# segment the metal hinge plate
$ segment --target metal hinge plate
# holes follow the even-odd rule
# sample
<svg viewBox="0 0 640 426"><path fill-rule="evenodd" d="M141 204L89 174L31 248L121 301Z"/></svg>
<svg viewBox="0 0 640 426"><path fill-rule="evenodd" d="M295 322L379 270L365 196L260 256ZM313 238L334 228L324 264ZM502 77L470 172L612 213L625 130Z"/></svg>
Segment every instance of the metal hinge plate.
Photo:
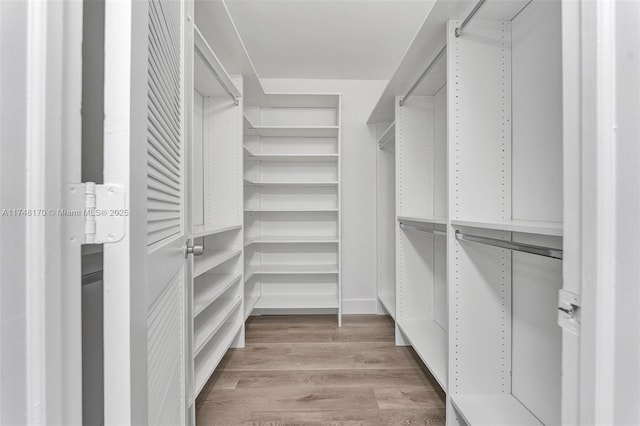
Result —
<svg viewBox="0 0 640 426"><path fill-rule="evenodd" d="M580 307L580 299L578 295L563 289L559 290L558 319L558 325L564 329L574 334L579 335L580 331L579 311Z"/></svg>
<svg viewBox="0 0 640 426"><path fill-rule="evenodd" d="M128 213L126 209L126 190L122 186L110 184L96 184L92 182L76 183L67 185L69 193L70 209L68 210L70 218L74 220L74 226L70 226L70 242L83 244L101 244L118 242L124 238Z"/></svg>

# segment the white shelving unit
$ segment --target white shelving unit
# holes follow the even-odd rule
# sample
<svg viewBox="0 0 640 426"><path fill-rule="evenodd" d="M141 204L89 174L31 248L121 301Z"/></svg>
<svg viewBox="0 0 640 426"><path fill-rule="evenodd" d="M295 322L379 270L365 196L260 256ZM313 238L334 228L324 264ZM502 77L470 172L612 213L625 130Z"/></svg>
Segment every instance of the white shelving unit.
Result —
<svg viewBox="0 0 640 426"><path fill-rule="evenodd" d="M245 308L245 319L255 309L262 313L281 313L290 310L334 310L341 324L340 225L340 95L326 94L267 94L267 105L246 107L244 117L244 171L245 287L245 299L251 301Z"/></svg>
<svg viewBox="0 0 640 426"><path fill-rule="evenodd" d="M461 21L450 21L447 30L449 78L452 84L449 93L449 204L451 225L449 235L450 309L449 313L450 329L450 392L453 408L467 424L561 424L562 329L558 325L558 293L562 286L562 260L455 239L456 230L472 235L562 250L563 185L561 19L560 1L533 1L512 20L474 20L459 38L453 33Z"/></svg>
<svg viewBox="0 0 640 426"><path fill-rule="evenodd" d="M194 95L192 133L193 141L191 186L192 200L191 235L195 244L204 246L203 254L193 258L193 284L191 290L190 314L192 318L190 338L191 353L193 357L192 376L194 400L217 366L220 360L229 347L244 347L243 266L243 201L242 120L242 98L236 103L229 93L238 97L242 94L243 78L239 75L230 76L200 31L195 26L194 37Z"/></svg>
<svg viewBox="0 0 640 426"><path fill-rule="evenodd" d="M411 345L447 394L447 425L561 425L561 366L564 348L561 329L558 325L558 292L562 287L563 185L561 20L560 1L487 2L458 37L453 33L477 2L438 0L368 120L378 125L378 300L386 312L396 316L396 344ZM393 222L397 240L395 292L387 287L389 266L384 266L389 222L383 205L389 198L389 158L395 158L396 213ZM445 52L400 107L400 101L445 44ZM548 254L538 255L518 250L548 249ZM491 246L506 240L514 250ZM458 239L457 230L476 239Z"/></svg>

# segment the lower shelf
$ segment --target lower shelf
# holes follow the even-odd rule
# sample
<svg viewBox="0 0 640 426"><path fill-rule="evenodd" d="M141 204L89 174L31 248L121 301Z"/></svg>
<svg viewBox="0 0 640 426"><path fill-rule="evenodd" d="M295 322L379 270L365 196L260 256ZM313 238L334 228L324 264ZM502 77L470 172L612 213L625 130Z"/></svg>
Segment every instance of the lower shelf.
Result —
<svg viewBox="0 0 640 426"><path fill-rule="evenodd" d="M447 391L447 374L448 364L447 360L448 346L448 340L447 333L432 320L406 320L397 323L399 327L410 342L416 352L441 386L443 390Z"/></svg>
<svg viewBox="0 0 640 426"><path fill-rule="evenodd" d="M261 265L250 267L248 267L245 273L245 282L249 280L254 274L270 275L313 274L339 274L338 265L327 265L319 264L317 265Z"/></svg>
<svg viewBox="0 0 640 426"><path fill-rule="evenodd" d="M378 297L379 302L383 305L384 308L395 321L395 305L396 301L395 298L395 294L379 294Z"/></svg>
<svg viewBox="0 0 640 426"><path fill-rule="evenodd" d="M311 294L307 295L277 294L279 295L262 295L255 306L256 309L311 309L334 308L338 308L339 304L338 295L315 295Z"/></svg>
<svg viewBox="0 0 640 426"><path fill-rule="evenodd" d="M198 355L200 351L204 348L220 329L227 323L229 319L241 304L242 298L238 297L234 299L225 300L226 304L222 306L220 310L214 312L201 327L197 327L194 323L194 355Z"/></svg>
<svg viewBox="0 0 640 426"><path fill-rule="evenodd" d="M197 397L208 380L231 345L242 328L243 324L241 320L228 322L223 325L218 331L215 337L195 359L195 390L194 399Z"/></svg>
<svg viewBox="0 0 640 426"><path fill-rule="evenodd" d="M453 405L468 425L484 425L507 426L517 425L522 426L542 426L541 422L511 394L500 394L498 395L453 395L451 400Z"/></svg>

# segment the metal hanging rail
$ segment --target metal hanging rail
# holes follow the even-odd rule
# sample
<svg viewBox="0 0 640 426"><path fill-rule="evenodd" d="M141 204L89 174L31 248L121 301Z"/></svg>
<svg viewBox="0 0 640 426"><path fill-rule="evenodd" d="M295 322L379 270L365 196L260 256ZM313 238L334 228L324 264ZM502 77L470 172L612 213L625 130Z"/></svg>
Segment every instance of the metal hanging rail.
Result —
<svg viewBox="0 0 640 426"><path fill-rule="evenodd" d="M460 37L464 29L467 25L473 18L480 8L485 4L486 0L480 0L465 19L464 20L460 26L455 29L455 37Z"/></svg>
<svg viewBox="0 0 640 426"><path fill-rule="evenodd" d="M194 31L195 53L200 55L221 86L229 95L233 99L236 106L239 105L239 100L241 94L235 85L219 60L197 27L194 27Z"/></svg>
<svg viewBox="0 0 640 426"><path fill-rule="evenodd" d="M446 235L446 232L432 228L428 228L418 227L419 226L405 224L404 222L400 222L400 227L401 229L417 231L429 233L436 235Z"/></svg>
<svg viewBox="0 0 640 426"><path fill-rule="evenodd" d="M478 243L506 249L518 251L556 259L563 259L563 250L541 246L519 243L497 239L467 234L463 233L456 229L455 234L456 239L460 241L465 241Z"/></svg>
<svg viewBox="0 0 640 426"><path fill-rule="evenodd" d="M402 106L404 105L406 101L420 84L423 80L430 72L438 61L444 54L446 51L446 45L441 48L441 49L425 70L414 84L405 95L399 102L399 105Z"/></svg>

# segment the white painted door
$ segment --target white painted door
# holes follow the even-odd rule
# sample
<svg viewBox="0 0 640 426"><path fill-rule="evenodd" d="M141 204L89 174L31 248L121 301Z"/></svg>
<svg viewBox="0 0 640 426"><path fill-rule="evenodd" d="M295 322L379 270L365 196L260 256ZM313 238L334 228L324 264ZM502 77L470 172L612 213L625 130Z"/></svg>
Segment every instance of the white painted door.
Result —
<svg viewBox="0 0 640 426"><path fill-rule="evenodd" d="M185 3L173 0L127 1L105 1L105 90L104 179L106 183L120 185L127 188L126 235L120 242L104 245L104 304L105 424L110 425L136 424L177 425L186 423L187 332L185 315L188 275L185 248L187 240L185 163L187 143L185 112Z"/></svg>

